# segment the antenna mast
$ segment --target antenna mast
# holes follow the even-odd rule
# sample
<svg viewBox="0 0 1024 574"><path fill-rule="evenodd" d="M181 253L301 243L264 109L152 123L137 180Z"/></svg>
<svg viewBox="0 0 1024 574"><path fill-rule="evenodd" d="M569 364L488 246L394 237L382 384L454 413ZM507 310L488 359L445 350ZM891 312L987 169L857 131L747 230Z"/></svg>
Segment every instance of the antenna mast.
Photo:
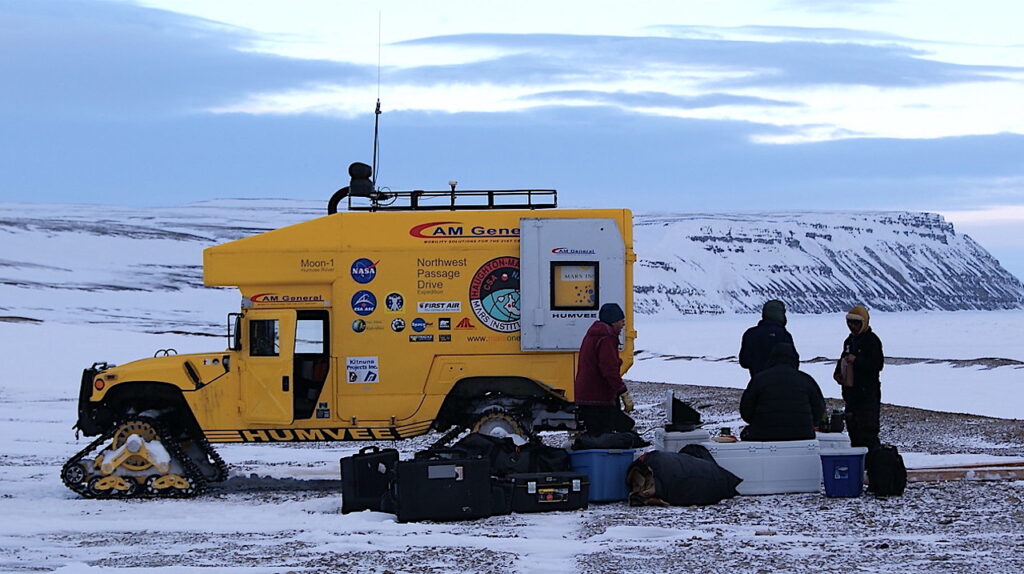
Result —
<svg viewBox="0 0 1024 574"><path fill-rule="evenodd" d="M382 17L380 11L378 14L378 75L377 96L375 112L374 142L373 147L373 156L372 175L374 183L379 181L378 168L379 127L379 121L381 113L380 91L381 79L381 21Z"/></svg>

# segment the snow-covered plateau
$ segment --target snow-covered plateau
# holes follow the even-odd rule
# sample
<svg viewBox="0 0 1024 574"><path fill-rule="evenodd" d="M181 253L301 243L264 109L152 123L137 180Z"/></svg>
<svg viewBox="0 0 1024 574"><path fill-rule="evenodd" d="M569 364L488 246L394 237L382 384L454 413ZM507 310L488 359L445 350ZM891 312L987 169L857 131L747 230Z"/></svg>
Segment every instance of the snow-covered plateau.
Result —
<svg viewBox="0 0 1024 574"><path fill-rule="evenodd" d="M122 363L170 347L182 353L223 349L224 315L238 307L237 292L201 286L201 249L210 245L323 214L321 204L275 201L219 202L156 210L64 205L0 204L0 432L4 438L0 468L0 572L602 572L1019 572L1024 566L1024 481L914 482L901 498L828 498L819 493L737 497L709 507L632 508L624 503L593 504L585 511L511 515L459 523L398 524L392 515L372 511L341 515L338 460L365 445L357 442L216 446L233 469L230 478L194 500L82 500L60 483L59 466L88 442L73 435L80 370L96 361ZM637 398L638 427L649 437L662 418L661 399L668 388L698 407L709 427L738 426L738 398L747 378L735 359L742 331L756 322L755 311L766 297L781 296L791 307L789 322L806 371L815 377L833 406L841 405L829 372L845 335L844 306L866 301L889 360L883 372L883 440L899 446L909 466L1021 461L1024 454L1024 319L1020 282L1000 269L982 249L930 215L931 234L945 238L925 257L922 237L893 232L888 251L866 239L884 233L873 223L884 214L829 214L819 222L831 232L835 261L805 232L815 225L814 214L746 217L727 234L721 226L733 216L637 215L638 304L636 361L627 376ZM685 219L712 226L706 237L737 236L755 226L779 231L780 243L673 240L701 235L681 228ZM437 438L431 435L388 444L409 456ZM767 253L751 254L751 247L777 249L786 271L766 270ZM862 230L840 239L841 220ZM988 296L954 295L967 284ZM560 445L567 437L552 432L544 440ZM828 267L800 274L813 261Z"/></svg>

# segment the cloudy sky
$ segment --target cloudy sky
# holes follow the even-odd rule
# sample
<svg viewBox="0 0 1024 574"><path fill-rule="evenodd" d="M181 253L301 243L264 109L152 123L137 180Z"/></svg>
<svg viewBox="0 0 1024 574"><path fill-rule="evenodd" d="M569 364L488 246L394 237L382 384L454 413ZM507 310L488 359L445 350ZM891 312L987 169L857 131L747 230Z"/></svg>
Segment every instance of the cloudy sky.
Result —
<svg viewBox="0 0 1024 574"><path fill-rule="evenodd" d="M0 161L0 194L3 200L169 206L216 197L277 197L324 200L345 183L350 161L372 162L375 101L382 100L378 185L399 189L442 189L454 178L463 189L557 187L562 205L696 211L869 209L938 211L979 241L1020 277L1024 277L1024 44L1024 4L1016 0L760 0L568 1L216 0L8 0L0 2L0 119L5 146Z"/></svg>

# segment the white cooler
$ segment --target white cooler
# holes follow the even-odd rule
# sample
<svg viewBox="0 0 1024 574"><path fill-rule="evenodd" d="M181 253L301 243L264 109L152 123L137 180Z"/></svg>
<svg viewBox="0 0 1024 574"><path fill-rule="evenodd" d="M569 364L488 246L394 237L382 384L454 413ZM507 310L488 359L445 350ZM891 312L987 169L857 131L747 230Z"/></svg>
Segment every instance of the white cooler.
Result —
<svg viewBox="0 0 1024 574"><path fill-rule="evenodd" d="M815 440L766 442L742 441L733 443L703 442L720 466L728 470L743 480L737 488L738 494L747 495L810 492L820 492L822 481L822 467L819 441Z"/></svg>
<svg viewBox="0 0 1024 574"><path fill-rule="evenodd" d="M706 442L710 440L711 436L709 430L699 429L683 432L671 432L667 431L663 428L656 428L654 434L653 445L655 450L672 452L677 453L685 446L689 444L698 444Z"/></svg>

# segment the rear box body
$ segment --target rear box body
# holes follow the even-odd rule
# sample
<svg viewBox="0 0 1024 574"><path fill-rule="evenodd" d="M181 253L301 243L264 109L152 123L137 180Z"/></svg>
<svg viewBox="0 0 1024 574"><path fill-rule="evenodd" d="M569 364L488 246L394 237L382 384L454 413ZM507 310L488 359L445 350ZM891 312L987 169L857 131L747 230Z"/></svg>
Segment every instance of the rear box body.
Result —
<svg viewBox="0 0 1024 574"><path fill-rule="evenodd" d="M622 501L628 499L629 491L626 481L627 472L634 459L634 449L587 449L570 451L570 455L573 471L587 476L590 482L588 498L590 502L603 502Z"/></svg>
<svg viewBox="0 0 1024 574"><path fill-rule="evenodd" d="M711 453L718 464L744 480L737 488L738 494L747 495L809 492L821 492L822 472L819 444L817 440L765 442L745 441L730 443L707 442L702 443Z"/></svg>
<svg viewBox="0 0 1024 574"><path fill-rule="evenodd" d="M476 519L492 515L492 485L489 462L482 458L401 461L396 465L397 475L392 484L392 495L396 503L396 512L399 522L428 520L441 521Z"/></svg>
<svg viewBox="0 0 1024 574"><path fill-rule="evenodd" d="M512 484L511 507L513 512L523 513L566 510L574 510L587 508L589 500L589 481L587 475L575 472L550 472L548 473L519 473L511 474L506 478Z"/></svg>
<svg viewBox="0 0 1024 574"><path fill-rule="evenodd" d="M362 448L356 455L340 458L340 464L342 487L342 513L368 510L381 511L381 498L388 488L400 455L396 449L380 449L375 446Z"/></svg>

